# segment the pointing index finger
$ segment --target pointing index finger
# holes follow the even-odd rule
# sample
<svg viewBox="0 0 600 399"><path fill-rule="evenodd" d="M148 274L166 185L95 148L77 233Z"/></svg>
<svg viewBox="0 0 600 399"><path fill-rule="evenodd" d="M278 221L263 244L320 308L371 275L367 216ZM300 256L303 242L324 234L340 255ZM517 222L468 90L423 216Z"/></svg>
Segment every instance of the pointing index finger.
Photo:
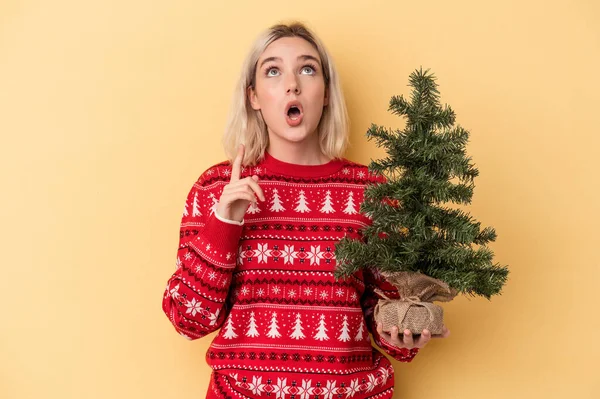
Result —
<svg viewBox="0 0 600 399"><path fill-rule="evenodd" d="M232 182L237 181L240 179L241 171L241 164L243 159L244 153L244 145L240 143L238 153L235 159L234 160L232 167L232 172L230 181Z"/></svg>

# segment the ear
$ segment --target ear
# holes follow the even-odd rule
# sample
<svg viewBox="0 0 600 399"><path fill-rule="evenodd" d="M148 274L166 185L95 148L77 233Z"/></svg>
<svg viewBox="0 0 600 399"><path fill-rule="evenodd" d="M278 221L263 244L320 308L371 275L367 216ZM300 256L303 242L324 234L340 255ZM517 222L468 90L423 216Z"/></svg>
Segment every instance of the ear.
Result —
<svg viewBox="0 0 600 399"><path fill-rule="evenodd" d="M255 91L253 87L249 86L247 89L247 95L251 105L254 110L260 110L261 108Z"/></svg>

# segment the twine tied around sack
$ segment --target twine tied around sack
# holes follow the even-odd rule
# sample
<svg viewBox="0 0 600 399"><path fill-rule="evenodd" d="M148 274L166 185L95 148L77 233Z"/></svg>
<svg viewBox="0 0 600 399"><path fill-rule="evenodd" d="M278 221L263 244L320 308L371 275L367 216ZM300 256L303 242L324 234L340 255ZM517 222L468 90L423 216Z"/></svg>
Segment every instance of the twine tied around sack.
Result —
<svg viewBox="0 0 600 399"><path fill-rule="evenodd" d="M373 289L381 297L374 309L374 317L376 321L382 323L384 332L390 332L392 327L397 327L401 330L408 329L415 334L420 334L423 329L427 329L433 334L441 334L443 329L443 308L431 302L436 301L446 302L452 300L458 293L456 289L450 287L444 282L426 275L419 272L405 272L382 272L381 274L387 282L396 287L400 299L392 299L386 296L382 290L378 288Z"/></svg>
<svg viewBox="0 0 600 399"><path fill-rule="evenodd" d="M387 297L380 289L376 288L373 290L384 298L385 298L385 302L389 302L402 301L408 302L405 306L397 306L398 314L398 319L403 320L408 310L411 305L408 303L411 303L417 306L421 306L425 307L428 311L429 315L429 322L433 324L435 317L434 313L432 309L433 303L424 302L417 296L409 296L403 297L399 299L392 299Z"/></svg>

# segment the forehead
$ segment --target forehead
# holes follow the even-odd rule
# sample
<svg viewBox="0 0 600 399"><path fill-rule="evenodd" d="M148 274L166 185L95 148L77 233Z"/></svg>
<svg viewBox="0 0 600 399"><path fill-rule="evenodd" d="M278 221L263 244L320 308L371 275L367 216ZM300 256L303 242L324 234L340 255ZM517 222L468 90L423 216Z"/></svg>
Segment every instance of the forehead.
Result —
<svg viewBox="0 0 600 399"><path fill-rule="evenodd" d="M283 37L272 42L263 52L259 58L259 62L263 59L269 57L279 57L283 59L296 60L299 55L311 55L320 60L318 52L313 46L313 45L304 39L299 37Z"/></svg>

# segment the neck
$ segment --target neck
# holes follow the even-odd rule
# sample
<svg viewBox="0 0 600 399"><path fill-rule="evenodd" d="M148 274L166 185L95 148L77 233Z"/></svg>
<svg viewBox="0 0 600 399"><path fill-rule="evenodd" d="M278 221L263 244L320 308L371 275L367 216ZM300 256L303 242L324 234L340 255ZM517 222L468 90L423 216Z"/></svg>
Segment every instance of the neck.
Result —
<svg viewBox="0 0 600 399"><path fill-rule="evenodd" d="M331 159L321 152L317 135L311 135L312 140L306 140L302 142L287 142L274 140L270 136L268 148L265 150L274 157L282 161L293 164L302 165L320 165L329 162Z"/></svg>

